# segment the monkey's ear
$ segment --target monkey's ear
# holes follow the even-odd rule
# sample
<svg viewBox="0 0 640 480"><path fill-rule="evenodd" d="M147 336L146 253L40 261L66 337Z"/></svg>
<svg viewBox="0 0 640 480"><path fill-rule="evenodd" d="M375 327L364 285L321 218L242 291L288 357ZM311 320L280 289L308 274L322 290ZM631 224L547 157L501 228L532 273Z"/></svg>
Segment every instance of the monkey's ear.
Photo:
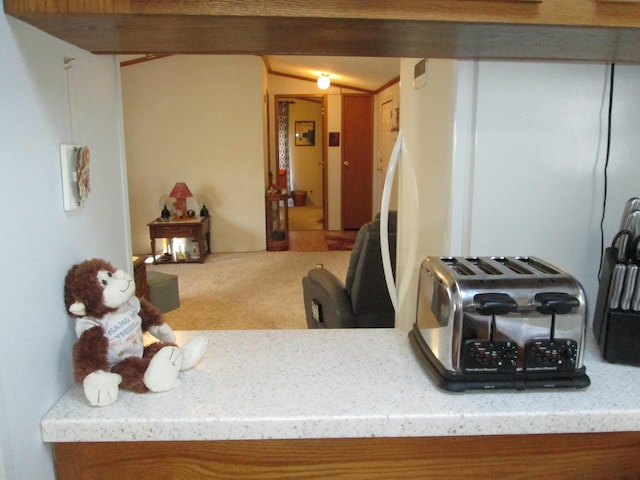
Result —
<svg viewBox="0 0 640 480"><path fill-rule="evenodd" d="M70 313L71 313L78 316L84 316L86 313L86 307L84 303L76 301L69 308Z"/></svg>

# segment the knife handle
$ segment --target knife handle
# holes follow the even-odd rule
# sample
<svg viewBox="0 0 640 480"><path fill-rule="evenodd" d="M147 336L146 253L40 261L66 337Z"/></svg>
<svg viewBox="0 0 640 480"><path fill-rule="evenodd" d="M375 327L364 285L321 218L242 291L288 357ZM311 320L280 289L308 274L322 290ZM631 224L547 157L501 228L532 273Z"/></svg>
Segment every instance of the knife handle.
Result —
<svg viewBox="0 0 640 480"><path fill-rule="evenodd" d="M620 230L614 237L611 245L615 252L615 257L618 262L626 262L628 258L629 245L628 243L633 233L629 230Z"/></svg>
<svg viewBox="0 0 640 480"><path fill-rule="evenodd" d="M614 310L618 309L622 292L623 282L626 268L624 264L619 263L615 265L612 275L610 287L609 292L609 309Z"/></svg>
<svg viewBox="0 0 640 480"><path fill-rule="evenodd" d="M626 271L624 280L624 284L621 297L620 304L620 308L624 311L628 311L631 307L631 302L635 289L637 279L638 267L636 264L626 265Z"/></svg>

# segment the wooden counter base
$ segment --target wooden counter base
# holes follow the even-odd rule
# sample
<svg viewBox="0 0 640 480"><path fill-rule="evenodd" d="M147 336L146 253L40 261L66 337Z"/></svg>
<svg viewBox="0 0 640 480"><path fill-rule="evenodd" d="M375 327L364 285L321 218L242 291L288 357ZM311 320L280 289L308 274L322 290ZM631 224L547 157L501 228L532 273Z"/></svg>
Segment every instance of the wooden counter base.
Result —
<svg viewBox="0 0 640 480"><path fill-rule="evenodd" d="M58 443L54 445L58 480L114 480L149 478L160 479L198 479L235 478L270 479L297 478L368 479L467 478L471 475L478 478L637 478L640 473L640 432L486 436L324 439L161 442L99 442Z"/></svg>

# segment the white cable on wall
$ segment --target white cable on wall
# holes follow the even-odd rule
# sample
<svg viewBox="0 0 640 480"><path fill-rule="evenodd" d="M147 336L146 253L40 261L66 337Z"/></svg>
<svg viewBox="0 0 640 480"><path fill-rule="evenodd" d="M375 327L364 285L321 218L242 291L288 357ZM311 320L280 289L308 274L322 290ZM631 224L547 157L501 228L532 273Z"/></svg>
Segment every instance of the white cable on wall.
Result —
<svg viewBox="0 0 640 480"><path fill-rule="evenodd" d="M64 67L66 75L66 81L68 98L69 118L72 142L77 145L80 144L79 124L78 123L77 107L75 101L72 83L72 69L75 58L73 57L64 57Z"/></svg>

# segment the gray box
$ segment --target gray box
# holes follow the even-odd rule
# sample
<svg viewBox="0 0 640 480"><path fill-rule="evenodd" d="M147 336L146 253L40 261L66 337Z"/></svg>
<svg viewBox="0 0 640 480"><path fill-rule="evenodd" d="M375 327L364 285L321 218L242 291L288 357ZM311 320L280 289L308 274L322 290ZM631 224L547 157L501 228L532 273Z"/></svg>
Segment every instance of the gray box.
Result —
<svg viewBox="0 0 640 480"><path fill-rule="evenodd" d="M176 309L180 306L179 295L178 276L155 271L147 271L147 281L149 289L149 301L163 313Z"/></svg>

